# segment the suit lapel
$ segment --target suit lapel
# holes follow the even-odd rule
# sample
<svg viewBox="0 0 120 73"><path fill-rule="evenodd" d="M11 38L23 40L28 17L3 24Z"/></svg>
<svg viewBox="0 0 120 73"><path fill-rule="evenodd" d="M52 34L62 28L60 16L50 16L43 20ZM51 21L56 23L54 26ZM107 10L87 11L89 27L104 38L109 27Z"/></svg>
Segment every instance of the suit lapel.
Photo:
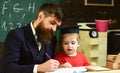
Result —
<svg viewBox="0 0 120 73"><path fill-rule="evenodd" d="M53 57L53 49L50 44L48 45L46 45L46 52L52 59ZM48 60L49 59L46 55L46 60Z"/></svg>
<svg viewBox="0 0 120 73"><path fill-rule="evenodd" d="M26 41L28 42L26 42L28 46L30 48L31 54L32 52L34 62L36 63L36 59L38 50L37 42L36 44L35 38L33 34L32 30L30 26L30 23L29 25L25 27L25 36L27 40ZM53 56L54 52L53 54L56 42L56 41L55 37L52 41L52 43L47 45L44 45L45 50L46 48L46 53L48 53L53 59ZM45 58L47 61L49 59L46 55Z"/></svg>
<svg viewBox="0 0 120 73"><path fill-rule="evenodd" d="M51 57L52 59L54 57L54 53L56 45L56 41L57 42L55 35L52 40L51 44L46 45L46 53L48 53ZM47 56L46 59L47 60L48 60Z"/></svg>
<svg viewBox="0 0 120 73"><path fill-rule="evenodd" d="M36 63L36 58L38 50L38 47L36 43L35 38L33 34L32 30L30 26L30 23L27 27L26 25L25 32L25 36L27 40L26 41L28 42L26 42L28 46L29 47L32 54L33 58L34 61L32 61Z"/></svg>

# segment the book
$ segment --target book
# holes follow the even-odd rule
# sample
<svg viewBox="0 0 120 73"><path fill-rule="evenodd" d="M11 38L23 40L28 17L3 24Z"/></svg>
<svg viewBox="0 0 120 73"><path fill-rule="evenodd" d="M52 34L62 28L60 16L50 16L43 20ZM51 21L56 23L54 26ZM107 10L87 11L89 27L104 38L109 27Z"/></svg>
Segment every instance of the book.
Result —
<svg viewBox="0 0 120 73"><path fill-rule="evenodd" d="M82 73L87 71L86 67L74 67L70 68L60 68L53 72L45 72L48 73Z"/></svg>
<svg viewBox="0 0 120 73"><path fill-rule="evenodd" d="M100 66L86 66L86 69L89 71L107 71L111 70L111 69Z"/></svg>

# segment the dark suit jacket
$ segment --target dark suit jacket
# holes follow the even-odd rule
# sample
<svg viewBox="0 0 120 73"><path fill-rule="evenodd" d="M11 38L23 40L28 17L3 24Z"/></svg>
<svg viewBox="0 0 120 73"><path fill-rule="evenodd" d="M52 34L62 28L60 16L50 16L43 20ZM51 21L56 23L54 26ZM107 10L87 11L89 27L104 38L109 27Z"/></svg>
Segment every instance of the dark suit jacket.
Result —
<svg viewBox="0 0 120 73"><path fill-rule="evenodd" d="M36 56L37 58L38 46L36 44L34 36L31 29L30 24L26 26L23 26L25 27L15 29L10 31L8 34L4 44L3 60L3 61L2 65L3 63L2 71L5 71L2 73L33 73L33 69L35 64L36 64L36 58L37 60ZM56 38L53 38L52 43L48 45L44 45L47 53L52 57L53 57L53 55L56 43ZM47 56L46 59L47 60L48 60Z"/></svg>

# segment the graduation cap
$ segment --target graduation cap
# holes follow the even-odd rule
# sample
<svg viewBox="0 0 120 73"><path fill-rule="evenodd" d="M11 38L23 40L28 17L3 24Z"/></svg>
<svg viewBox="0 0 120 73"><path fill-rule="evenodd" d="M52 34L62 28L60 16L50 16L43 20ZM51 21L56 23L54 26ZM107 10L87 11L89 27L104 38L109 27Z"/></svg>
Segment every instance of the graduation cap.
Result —
<svg viewBox="0 0 120 73"><path fill-rule="evenodd" d="M79 33L79 26L70 26L68 27L61 27L60 29L61 33L60 31L61 34L74 33Z"/></svg>

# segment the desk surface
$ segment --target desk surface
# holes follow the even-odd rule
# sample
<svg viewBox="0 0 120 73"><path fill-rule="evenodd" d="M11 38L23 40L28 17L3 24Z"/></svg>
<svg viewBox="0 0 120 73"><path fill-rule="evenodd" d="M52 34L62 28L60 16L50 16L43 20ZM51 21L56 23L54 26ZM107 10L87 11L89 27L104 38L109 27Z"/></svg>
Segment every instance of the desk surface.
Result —
<svg viewBox="0 0 120 73"><path fill-rule="evenodd" d="M75 67L71 68L60 68L53 72L45 72L48 73L79 73L87 71L86 67Z"/></svg>
<svg viewBox="0 0 120 73"><path fill-rule="evenodd" d="M88 66L90 67L80 67L66 68L60 68L53 72L45 72L48 73L82 73L80 72L86 73L120 73L120 70L115 70L107 69L103 67L97 66L90 66L92 67ZM90 71L87 69L89 69L90 68L91 69L95 69ZM86 72L87 70L89 71L87 72Z"/></svg>
<svg viewBox="0 0 120 73"><path fill-rule="evenodd" d="M90 72L84 72L87 73L120 73L120 70L111 70L109 71L102 71Z"/></svg>

